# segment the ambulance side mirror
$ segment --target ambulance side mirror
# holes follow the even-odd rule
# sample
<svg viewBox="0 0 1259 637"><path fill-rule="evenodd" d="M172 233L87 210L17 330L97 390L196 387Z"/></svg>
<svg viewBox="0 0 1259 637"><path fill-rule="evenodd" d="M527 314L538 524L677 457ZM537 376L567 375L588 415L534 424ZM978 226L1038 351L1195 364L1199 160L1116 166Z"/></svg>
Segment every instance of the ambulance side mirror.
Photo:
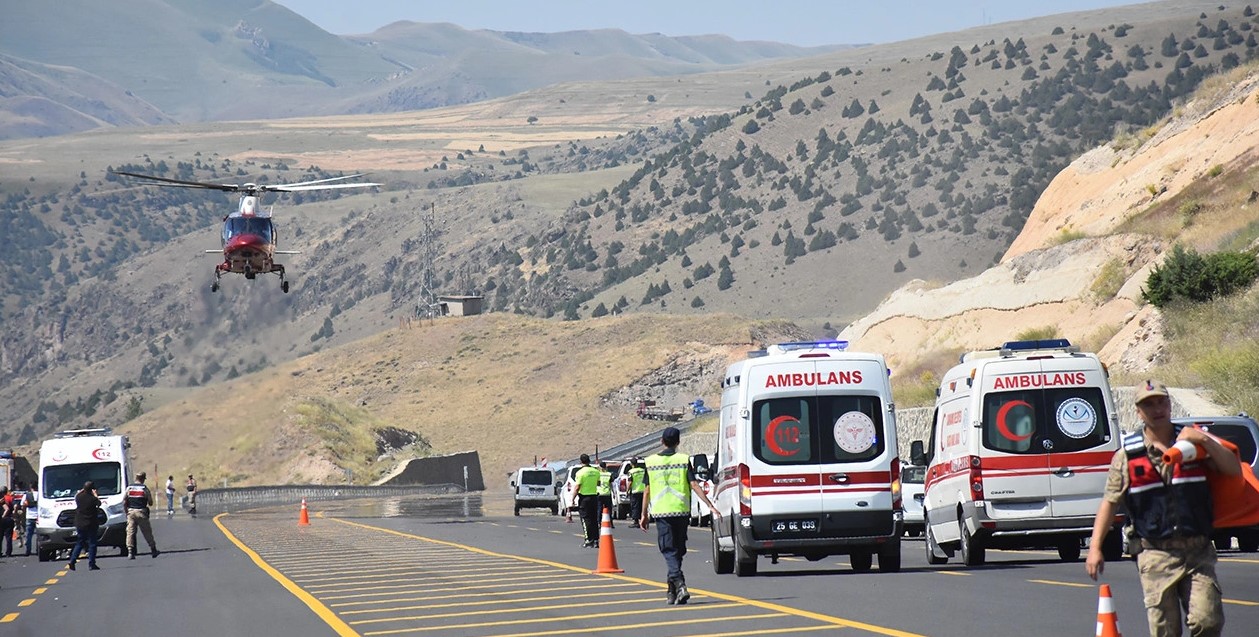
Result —
<svg viewBox="0 0 1259 637"><path fill-rule="evenodd" d="M707 457L705 455L701 454L692 457L692 466L697 479L701 481L709 480L710 469Z"/></svg>
<svg viewBox="0 0 1259 637"><path fill-rule="evenodd" d="M926 466L927 460L924 450L924 443L920 440L911 441L910 456L912 465L921 466Z"/></svg>
<svg viewBox="0 0 1259 637"><path fill-rule="evenodd" d="M510 481L510 486L514 488L515 487L517 486L516 482L514 479Z"/></svg>

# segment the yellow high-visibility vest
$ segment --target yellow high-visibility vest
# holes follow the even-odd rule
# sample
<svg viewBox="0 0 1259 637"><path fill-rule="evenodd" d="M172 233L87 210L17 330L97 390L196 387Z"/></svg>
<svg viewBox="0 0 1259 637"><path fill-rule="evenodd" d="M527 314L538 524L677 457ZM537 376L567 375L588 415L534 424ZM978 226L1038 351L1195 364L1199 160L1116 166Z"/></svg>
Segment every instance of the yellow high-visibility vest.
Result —
<svg viewBox="0 0 1259 637"><path fill-rule="evenodd" d="M669 455L656 454L648 457L645 462L650 488L649 514L652 518L689 516L691 511L690 499L691 491L688 475L690 458L688 454L676 453Z"/></svg>

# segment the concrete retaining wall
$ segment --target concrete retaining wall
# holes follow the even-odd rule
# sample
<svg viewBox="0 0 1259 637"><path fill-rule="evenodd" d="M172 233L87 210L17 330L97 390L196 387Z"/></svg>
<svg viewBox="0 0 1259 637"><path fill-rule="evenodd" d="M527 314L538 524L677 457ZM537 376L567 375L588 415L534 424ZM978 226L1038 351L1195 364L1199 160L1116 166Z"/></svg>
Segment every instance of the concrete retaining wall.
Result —
<svg viewBox="0 0 1259 637"><path fill-rule="evenodd" d="M465 469L467 491L481 491L485 489L479 457L477 451L470 451L444 456L437 456L412 459L401 469L380 484L386 486L448 484L465 485Z"/></svg>

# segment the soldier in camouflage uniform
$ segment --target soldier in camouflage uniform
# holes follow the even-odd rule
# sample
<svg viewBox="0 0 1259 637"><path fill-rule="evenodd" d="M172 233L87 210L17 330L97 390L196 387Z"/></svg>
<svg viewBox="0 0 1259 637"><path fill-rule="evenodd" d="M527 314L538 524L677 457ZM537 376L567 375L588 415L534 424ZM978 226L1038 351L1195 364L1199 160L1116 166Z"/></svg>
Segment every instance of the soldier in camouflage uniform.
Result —
<svg viewBox="0 0 1259 637"><path fill-rule="evenodd" d="M1221 591L1215 572L1217 557L1211 540L1212 510L1207 471L1234 476L1241 475L1238 457L1198 429L1172 425L1170 397L1164 385L1148 380L1139 385L1135 399L1137 412L1144 426L1142 431L1127 435L1112 460L1104 496L1096 517L1086 565L1087 574L1095 581L1104 569L1102 545L1121 503L1126 507L1136 535L1137 560L1151 636L1156 637L1181 636L1182 606L1188 611L1184 621L1193 637L1220 636L1224 625ZM1189 441L1202 448L1204 456L1193 462L1165 464L1162 459L1164 452L1178 441Z"/></svg>

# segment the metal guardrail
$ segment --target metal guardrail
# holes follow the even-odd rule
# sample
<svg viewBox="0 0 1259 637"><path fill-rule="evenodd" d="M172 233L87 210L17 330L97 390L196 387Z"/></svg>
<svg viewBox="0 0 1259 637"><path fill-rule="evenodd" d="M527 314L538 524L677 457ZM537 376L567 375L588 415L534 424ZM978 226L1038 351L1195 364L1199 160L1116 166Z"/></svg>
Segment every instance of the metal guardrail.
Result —
<svg viewBox="0 0 1259 637"><path fill-rule="evenodd" d="M304 499L310 502L350 498L383 498L422 495L440 495L465 492L463 487L455 484L434 485L380 486L336 485L293 485L198 489L197 494L197 507L199 512L213 514L254 507L297 503Z"/></svg>

